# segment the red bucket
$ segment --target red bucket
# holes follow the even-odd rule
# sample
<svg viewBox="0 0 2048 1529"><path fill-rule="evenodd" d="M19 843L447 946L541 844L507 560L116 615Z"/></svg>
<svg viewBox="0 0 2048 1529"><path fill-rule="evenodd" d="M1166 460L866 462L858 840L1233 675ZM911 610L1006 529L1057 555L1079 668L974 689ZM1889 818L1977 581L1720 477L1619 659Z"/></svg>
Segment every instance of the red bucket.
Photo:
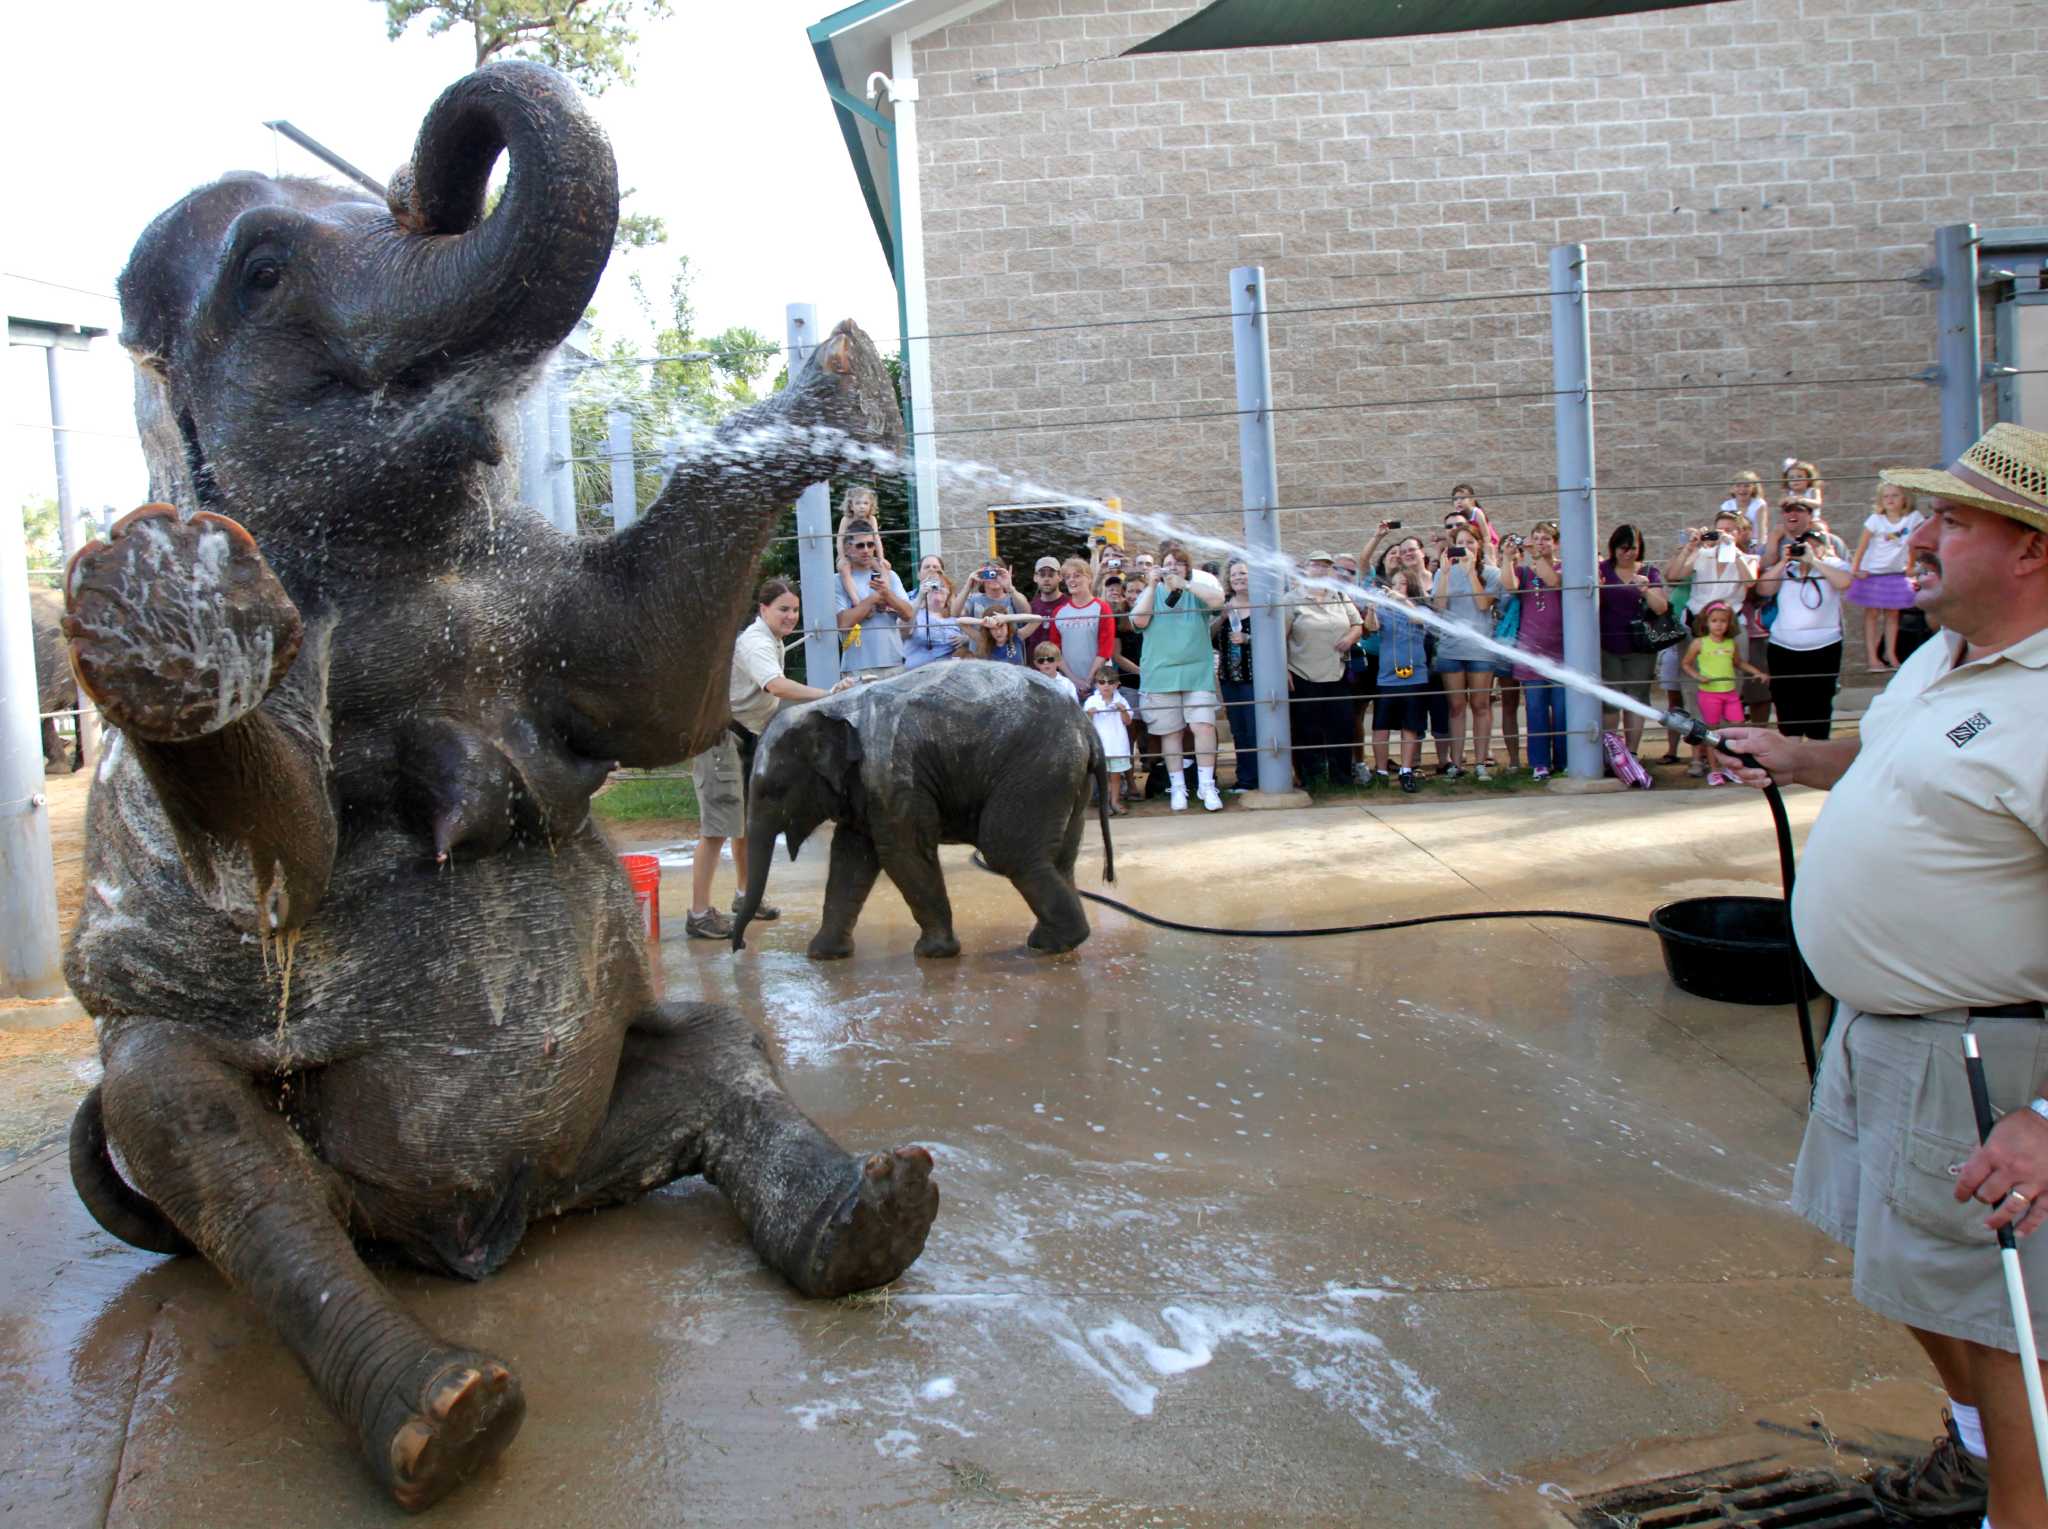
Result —
<svg viewBox="0 0 2048 1529"><path fill-rule="evenodd" d="M619 857L625 870L636 902L642 910L646 937L649 941L658 942L660 938L659 894L661 873L658 857L646 854L624 854Z"/></svg>

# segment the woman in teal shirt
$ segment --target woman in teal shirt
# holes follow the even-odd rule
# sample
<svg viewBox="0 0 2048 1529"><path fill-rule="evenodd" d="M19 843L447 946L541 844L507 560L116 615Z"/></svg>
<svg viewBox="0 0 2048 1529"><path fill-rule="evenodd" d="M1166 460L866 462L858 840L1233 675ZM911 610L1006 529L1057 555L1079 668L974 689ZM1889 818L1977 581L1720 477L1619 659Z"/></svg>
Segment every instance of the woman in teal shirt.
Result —
<svg viewBox="0 0 2048 1529"><path fill-rule="evenodd" d="M1179 542L1167 541L1159 546L1156 565L1147 571L1145 588L1131 608L1131 626L1142 634L1140 657L1141 709L1148 727L1163 742L1172 811L1185 811L1188 804L1182 780L1184 726L1193 736L1197 767L1197 795L1207 811L1220 811L1223 805L1215 783L1216 723L1220 706L1209 634L1209 616L1224 603L1223 591L1210 578L1192 579L1189 556Z"/></svg>

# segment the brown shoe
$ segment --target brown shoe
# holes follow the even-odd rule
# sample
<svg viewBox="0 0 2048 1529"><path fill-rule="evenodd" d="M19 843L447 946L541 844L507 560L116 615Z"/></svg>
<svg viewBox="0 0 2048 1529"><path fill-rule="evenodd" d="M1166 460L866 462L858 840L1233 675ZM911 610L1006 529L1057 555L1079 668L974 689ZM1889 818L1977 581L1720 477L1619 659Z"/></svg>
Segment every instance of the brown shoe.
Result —
<svg viewBox="0 0 2048 1529"><path fill-rule="evenodd" d="M708 908L700 913L692 912L686 916L685 929L688 938L708 940L724 940L732 938L733 925L727 917L715 908Z"/></svg>
<svg viewBox="0 0 2048 1529"><path fill-rule="evenodd" d="M1928 1455L1913 1464L1879 1468L1870 1479L1871 1492L1879 1507L1906 1520L1945 1521L1964 1517L1979 1518L1985 1513L1988 1494L1988 1465L1965 1450L1949 1413L1943 1412L1944 1432Z"/></svg>

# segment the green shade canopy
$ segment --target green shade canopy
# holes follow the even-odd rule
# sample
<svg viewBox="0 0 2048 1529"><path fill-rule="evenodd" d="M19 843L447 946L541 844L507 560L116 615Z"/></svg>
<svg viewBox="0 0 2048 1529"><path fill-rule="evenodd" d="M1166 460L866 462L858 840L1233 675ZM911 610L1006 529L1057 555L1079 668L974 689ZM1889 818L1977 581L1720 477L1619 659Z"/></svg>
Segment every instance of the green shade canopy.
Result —
<svg viewBox="0 0 2048 1529"><path fill-rule="evenodd" d="M1501 28L1605 17L1713 3L1718 0L1216 0L1182 22L1127 50L1128 54L1216 50L1401 37Z"/></svg>

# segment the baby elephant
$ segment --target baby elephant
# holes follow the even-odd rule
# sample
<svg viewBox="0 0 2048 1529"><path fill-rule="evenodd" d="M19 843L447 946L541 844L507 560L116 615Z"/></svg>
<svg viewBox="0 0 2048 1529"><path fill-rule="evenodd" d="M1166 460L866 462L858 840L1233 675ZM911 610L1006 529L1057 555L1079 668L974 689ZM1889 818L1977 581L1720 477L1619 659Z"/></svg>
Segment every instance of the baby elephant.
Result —
<svg viewBox="0 0 2048 1529"><path fill-rule="evenodd" d="M1067 688L1033 672L1001 663L961 660L935 664L780 711L760 737L749 785L749 880L735 918L735 950L764 893L777 833L785 835L792 859L810 833L827 818L835 822L822 925L808 947L812 959L840 959L852 954L852 928L880 870L886 870L920 924L917 956L952 957L960 951L937 851L941 843L974 843L991 869L1009 878L1038 918L1026 942L1034 950L1063 953L1085 942L1090 930L1073 878L1088 813L1090 778L1103 787L1106 766L1094 731ZM1105 806L1099 810L1107 881L1115 880Z"/></svg>

